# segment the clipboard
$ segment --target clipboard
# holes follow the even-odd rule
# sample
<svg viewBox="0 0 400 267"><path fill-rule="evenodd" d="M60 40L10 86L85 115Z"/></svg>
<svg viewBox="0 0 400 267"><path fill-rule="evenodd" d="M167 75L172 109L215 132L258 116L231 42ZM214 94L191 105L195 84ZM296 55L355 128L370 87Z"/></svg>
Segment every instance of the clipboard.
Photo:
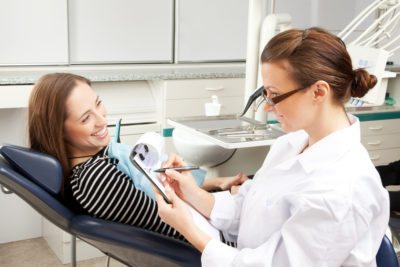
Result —
<svg viewBox="0 0 400 267"><path fill-rule="evenodd" d="M151 169L146 168L142 161L142 158L139 156L142 155L134 150L133 149L129 157L129 158L132 163L139 171L143 173L143 174L161 194L166 202L170 204L171 203L169 199L166 194L165 188L164 186L158 178L158 174L156 173L152 173Z"/></svg>

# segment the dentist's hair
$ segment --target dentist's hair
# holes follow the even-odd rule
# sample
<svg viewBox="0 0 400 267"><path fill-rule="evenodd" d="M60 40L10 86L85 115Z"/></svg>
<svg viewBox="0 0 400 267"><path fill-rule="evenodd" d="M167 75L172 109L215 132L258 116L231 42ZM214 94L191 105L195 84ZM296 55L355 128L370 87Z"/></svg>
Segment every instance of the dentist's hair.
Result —
<svg viewBox="0 0 400 267"><path fill-rule="evenodd" d="M261 63L276 63L287 69L293 80L303 87L309 86L320 80L327 82L333 91L336 101L343 104L349 100L350 96L357 97L363 97L377 82L375 75L371 75L364 69L359 69L353 70L351 59L344 42L338 37L321 28L314 27L305 30L293 29L282 32L273 37L268 43L261 54Z"/></svg>
<svg viewBox="0 0 400 267"><path fill-rule="evenodd" d="M89 80L78 75L67 73L52 73L43 76L37 81L30 96L29 102L28 115L28 128L30 145L32 149L46 153L57 158L63 167L64 177L67 177L70 170L68 158L68 152L66 148L64 137L64 122L66 118L66 101L72 91L77 85L78 81L91 85Z"/></svg>

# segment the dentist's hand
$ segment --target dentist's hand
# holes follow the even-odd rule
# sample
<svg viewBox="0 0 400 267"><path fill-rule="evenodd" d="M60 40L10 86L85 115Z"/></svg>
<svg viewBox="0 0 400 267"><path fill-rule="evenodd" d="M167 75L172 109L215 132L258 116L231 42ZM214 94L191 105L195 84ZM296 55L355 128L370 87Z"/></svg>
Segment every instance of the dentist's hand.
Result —
<svg viewBox="0 0 400 267"><path fill-rule="evenodd" d="M184 202L174 193L172 189L166 187L166 194L169 200L170 200L170 204L167 203L159 192L156 192L156 198L158 206L158 211L160 216L163 221L170 225L182 234L185 235L185 234L192 224L194 225L193 219L188 208Z"/></svg>
<svg viewBox="0 0 400 267"><path fill-rule="evenodd" d="M185 163L181 157L174 153L170 155L168 159L163 165L163 167L177 167L184 166L185 164Z"/></svg>
<svg viewBox="0 0 400 267"><path fill-rule="evenodd" d="M166 178L164 183L168 184L177 195L184 200L190 203L191 198L190 197L197 193L200 189L197 184L190 171L186 171L178 172L174 170L168 170L164 173ZM169 158L167 162L162 167L175 167L184 166L185 164L181 158L175 154L172 154Z"/></svg>
<svg viewBox="0 0 400 267"><path fill-rule="evenodd" d="M203 190L199 187L190 172L180 172L173 170L167 170L165 173L166 177L165 181L168 185L179 197L187 202L192 204L195 200L197 195Z"/></svg>
<svg viewBox="0 0 400 267"><path fill-rule="evenodd" d="M164 184L166 184L182 199L188 203L203 215L207 218L210 218L211 211L214 205L214 196L208 192L200 188L197 184L190 171L178 172L174 170L170 169L165 172L166 180L165 178ZM172 167L183 166L184 164L183 160L177 155L172 155L167 162L165 167Z"/></svg>
<svg viewBox="0 0 400 267"><path fill-rule="evenodd" d="M201 252L203 251L207 244L212 238L206 234L197 227L193 220L192 215L186 203L181 200L170 188L167 188L166 193L171 202L169 205L160 194L159 192L156 192L156 197L158 208L159 215L164 222L170 225L183 235L195 247Z"/></svg>

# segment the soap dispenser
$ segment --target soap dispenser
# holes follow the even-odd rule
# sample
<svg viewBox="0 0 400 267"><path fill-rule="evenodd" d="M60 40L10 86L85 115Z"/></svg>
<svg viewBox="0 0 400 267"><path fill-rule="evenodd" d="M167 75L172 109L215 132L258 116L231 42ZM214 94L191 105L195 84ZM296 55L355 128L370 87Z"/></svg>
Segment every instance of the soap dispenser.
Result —
<svg viewBox="0 0 400 267"><path fill-rule="evenodd" d="M211 103L205 103L205 112L206 116L219 116L220 114L221 104L219 103L218 96L216 95L212 95L211 98Z"/></svg>

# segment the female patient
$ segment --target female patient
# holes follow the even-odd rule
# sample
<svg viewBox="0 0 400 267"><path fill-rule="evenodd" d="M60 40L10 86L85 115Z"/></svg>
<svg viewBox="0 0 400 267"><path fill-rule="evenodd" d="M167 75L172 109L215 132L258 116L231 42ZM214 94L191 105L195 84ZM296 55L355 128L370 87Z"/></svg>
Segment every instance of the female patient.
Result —
<svg viewBox="0 0 400 267"><path fill-rule="evenodd" d="M353 70L351 60L344 43L337 37L321 29L313 28L305 30L289 30L273 37L264 49L261 56L265 106L263 110L273 112L287 134L277 139L271 148L262 166L252 180L245 182L235 196L224 192L211 194L196 186L189 173L180 173L170 170L166 173L170 187L169 194L173 204L168 204L158 195L157 199L161 217L186 237L202 254L202 266L271 266L275 267L298 266L376 266L375 257L388 224L389 215L388 194L382 186L379 176L360 140L360 124L358 119L345 111L344 104L350 96L363 97L376 83L376 78L363 69ZM196 227L181 200L188 202L210 220L212 224L225 233L233 241L237 241L237 248L230 247L212 238ZM184 163L176 157L170 159L167 165L179 166Z"/></svg>
<svg viewBox="0 0 400 267"><path fill-rule="evenodd" d="M174 237L182 238L179 233L161 221L157 214L157 206L155 201L147 196L143 191L137 189L131 179L117 168L118 160L109 156L108 151L110 139L107 127L106 110L102 101L91 87L90 81L83 77L77 75L65 73L55 73L43 76L36 84L30 98L29 107L29 135L31 148L52 155L60 161L64 171L64 182L62 196L65 203L76 211L112 221L133 225ZM206 181L204 186L226 188L233 184L238 182L239 178L231 177L232 178Z"/></svg>

